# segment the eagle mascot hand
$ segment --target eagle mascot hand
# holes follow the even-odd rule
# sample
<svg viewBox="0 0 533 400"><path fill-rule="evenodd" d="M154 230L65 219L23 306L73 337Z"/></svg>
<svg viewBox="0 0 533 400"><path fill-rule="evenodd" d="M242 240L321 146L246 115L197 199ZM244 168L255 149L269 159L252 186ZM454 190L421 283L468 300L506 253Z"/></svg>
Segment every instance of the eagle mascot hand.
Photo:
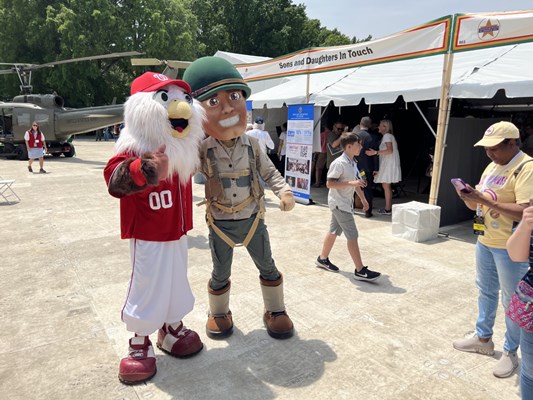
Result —
<svg viewBox="0 0 533 400"><path fill-rule="evenodd" d="M147 72L134 80L131 86L131 95L125 103L124 119L125 125L115 146L115 155L108 161L104 174L109 193L120 200L121 238L130 240L131 265L133 269L122 314L127 330L134 334L130 341L127 355L120 361L119 378L123 383L139 383L149 379L156 374L156 361L149 335L157 331L157 347L174 357L190 357L204 348L198 334L183 325L182 318L193 309L194 299L187 277L188 256L187 233L192 227L192 190L191 177L199 167L199 145L204 136L202 126L204 111L197 101L192 99L190 86L182 80L173 80L164 75L152 72Z"/></svg>

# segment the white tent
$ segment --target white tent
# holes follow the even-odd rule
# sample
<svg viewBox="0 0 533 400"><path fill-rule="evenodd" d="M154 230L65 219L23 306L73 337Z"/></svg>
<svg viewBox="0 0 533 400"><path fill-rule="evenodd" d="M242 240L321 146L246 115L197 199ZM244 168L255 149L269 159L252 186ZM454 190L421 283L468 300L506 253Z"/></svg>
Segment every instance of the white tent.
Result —
<svg viewBox="0 0 533 400"><path fill-rule="evenodd" d="M222 51L218 50L214 55L214 56L226 59L228 61L233 64L244 64L255 63L268 60L272 58L260 56L255 56L237 53L227 52ZM280 85L290 80L290 78L277 78L279 79L264 80L253 82L248 83L253 93L258 93L268 89L275 86Z"/></svg>
<svg viewBox="0 0 533 400"><path fill-rule="evenodd" d="M438 99L441 93L444 55L437 55L428 57L312 74L309 77L309 102L319 106L326 106L332 100L336 106L358 105L363 97L366 104L377 104L394 103L400 95L408 102ZM504 89L509 98L533 97L533 70L530 65L533 60L533 43L517 44L455 53L449 95L453 98L492 98L499 89ZM285 83L254 94L250 97L254 108L278 108L284 104L300 104L306 102L306 88L307 76L300 75L291 78Z"/></svg>
<svg viewBox="0 0 533 400"><path fill-rule="evenodd" d="M233 64L239 64L252 63L270 60L270 58L268 57L248 55L244 54L236 53L222 51L218 50L214 55L214 56L226 59L228 61Z"/></svg>
<svg viewBox="0 0 533 400"><path fill-rule="evenodd" d="M533 10L520 12L473 14L455 14L376 41L332 48L319 48L298 52L260 63L238 66L243 77L250 81L266 80L270 78L289 77L290 81L251 95L253 108L278 107L282 105L310 103L324 107L332 101L337 106L358 105L363 98L366 104L394 103L401 94L406 102L412 102L435 99L439 99L439 114L437 126L433 176L429 202L436 205L450 111L450 102L453 98L486 99L493 97L502 88L508 98L533 97L533 71L530 66L533 56Z"/></svg>

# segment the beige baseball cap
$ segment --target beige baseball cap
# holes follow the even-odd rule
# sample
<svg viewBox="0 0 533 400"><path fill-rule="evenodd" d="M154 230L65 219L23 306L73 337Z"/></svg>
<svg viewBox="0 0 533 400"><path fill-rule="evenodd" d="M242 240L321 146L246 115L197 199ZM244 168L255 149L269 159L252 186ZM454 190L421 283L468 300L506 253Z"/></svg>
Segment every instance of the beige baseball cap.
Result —
<svg viewBox="0 0 533 400"><path fill-rule="evenodd" d="M514 124L510 122L505 121L501 121L490 126L485 132L483 138L474 145L475 146L491 147L497 145L506 139L517 139L520 137L518 128Z"/></svg>

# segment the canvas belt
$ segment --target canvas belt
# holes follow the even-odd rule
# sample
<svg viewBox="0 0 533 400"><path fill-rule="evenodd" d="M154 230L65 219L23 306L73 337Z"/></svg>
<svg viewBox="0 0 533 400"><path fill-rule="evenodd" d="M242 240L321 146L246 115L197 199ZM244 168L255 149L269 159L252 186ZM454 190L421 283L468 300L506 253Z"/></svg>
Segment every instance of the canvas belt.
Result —
<svg viewBox="0 0 533 400"><path fill-rule="evenodd" d="M206 215L207 225L212 228L215 233L229 246L233 248L242 246L247 247L253 236L258 226L260 219L264 219L265 211L264 207L260 207L260 209L257 213L248 233L242 243L237 243L234 241L227 235L214 223L214 219L211 212L211 204L222 211L231 213L240 211L255 200L251 195L247 200L235 207L226 207L214 202L203 202L198 205L200 205L205 203L207 207Z"/></svg>
<svg viewBox="0 0 533 400"><path fill-rule="evenodd" d="M229 188L233 179L238 187L245 187L251 184L252 190L252 194L245 200L236 206L228 207L218 203L216 197L211 200L205 200L198 204L199 206L205 204L206 206L206 218L207 224L226 244L232 248L248 245L256 231L260 219L264 219L266 210L263 197L257 179L257 174L256 165L258 158L258 148L254 148L255 144L252 140L252 145L248 147L248 153L250 168L235 172L219 172L215 158L213 153L213 149L207 149L204 158L208 159L208 178L215 176L219 179L220 185L224 188ZM259 207L259 209L250 229L242 243L236 243L215 224L211 210L211 206L215 207L225 213L232 214L241 211L256 200Z"/></svg>

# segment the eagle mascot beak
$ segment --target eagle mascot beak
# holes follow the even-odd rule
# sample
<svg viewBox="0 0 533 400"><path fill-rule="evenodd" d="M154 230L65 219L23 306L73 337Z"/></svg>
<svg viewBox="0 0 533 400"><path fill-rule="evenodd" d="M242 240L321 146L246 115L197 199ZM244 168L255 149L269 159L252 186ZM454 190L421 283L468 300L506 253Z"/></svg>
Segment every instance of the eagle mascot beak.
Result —
<svg viewBox="0 0 533 400"><path fill-rule="evenodd" d="M182 139L189 135L190 131L189 120L192 116L193 112L192 108L188 102L181 100L177 99L170 102L167 109L168 117L172 127L172 131L171 135L175 138Z"/></svg>

